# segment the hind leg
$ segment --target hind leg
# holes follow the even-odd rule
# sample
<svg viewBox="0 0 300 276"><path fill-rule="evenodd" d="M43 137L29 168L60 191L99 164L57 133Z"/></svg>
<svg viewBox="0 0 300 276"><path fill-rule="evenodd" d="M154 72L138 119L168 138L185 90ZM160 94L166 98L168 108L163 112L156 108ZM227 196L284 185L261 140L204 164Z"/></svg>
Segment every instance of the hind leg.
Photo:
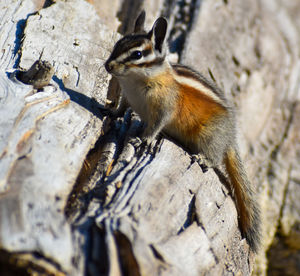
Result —
<svg viewBox="0 0 300 276"><path fill-rule="evenodd" d="M201 168L203 172L205 172L210 168L214 168L218 166L223 162L224 154L226 152L226 148L228 143L228 141L224 140L224 137L220 137L220 133L214 132L214 136L204 137L200 137L198 145L194 152L195 154L192 155L192 160L193 162L197 162Z"/></svg>

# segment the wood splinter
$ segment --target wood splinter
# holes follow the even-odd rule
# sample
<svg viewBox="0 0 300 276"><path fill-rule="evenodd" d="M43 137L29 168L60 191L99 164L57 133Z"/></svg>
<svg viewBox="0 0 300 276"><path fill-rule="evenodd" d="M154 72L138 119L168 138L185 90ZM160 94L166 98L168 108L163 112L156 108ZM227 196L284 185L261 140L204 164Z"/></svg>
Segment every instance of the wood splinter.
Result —
<svg viewBox="0 0 300 276"><path fill-rule="evenodd" d="M52 65L47 61L45 61L41 60L42 53L37 61L33 62L35 63L26 71L19 71L17 74L17 79L26 84L33 85L34 88L39 90L48 85L54 73L54 69Z"/></svg>

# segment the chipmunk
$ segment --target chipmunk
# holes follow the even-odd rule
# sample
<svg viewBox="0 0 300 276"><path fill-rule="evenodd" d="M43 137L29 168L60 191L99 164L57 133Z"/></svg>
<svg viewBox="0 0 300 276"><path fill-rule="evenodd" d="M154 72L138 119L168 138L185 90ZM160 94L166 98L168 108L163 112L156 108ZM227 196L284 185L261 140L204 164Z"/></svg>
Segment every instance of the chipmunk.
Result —
<svg viewBox="0 0 300 276"><path fill-rule="evenodd" d="M168 22L163 16L157 19L148 33L144 31L145 12L143 11L136 20L133 34L126 35L116 43L110 56L104 65L108 72L117 78L123 94L123 98L115 114L123 112L127 102L146 124L142 137L143 143L150 144L159 132L163 132L177 141L192 154L199 157L198 161L210 167L216 167L224 162L228 174L238 210L239 222L242 234L246 239L254 252L258 252L260 241L260 214L259 207L256 201L254 192L248 179L239 154L235 134L235 123L234 112L225 98L222 91L207 80L200 74L188 67L178 64L170 64L167 58L167 46L165 41Z"/></svg>

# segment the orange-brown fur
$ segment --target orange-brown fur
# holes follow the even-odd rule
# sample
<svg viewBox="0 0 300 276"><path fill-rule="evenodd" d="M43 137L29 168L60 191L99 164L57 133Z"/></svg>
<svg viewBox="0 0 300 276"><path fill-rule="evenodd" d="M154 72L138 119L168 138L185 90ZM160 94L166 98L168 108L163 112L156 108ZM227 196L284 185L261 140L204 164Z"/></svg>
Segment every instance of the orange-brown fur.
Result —
<svg viewBox="0 0 300 276"><path fill-rule="evenodd" d="M211 98L204 94L200 91L192 87L185 85L179 84L179 95L177 104L176 109L176 115L175 123L177 128L187 137L197 137L201 132L206 131L205 129L210 127L210 122L212 122L214 118L218 116L222 116L226 110L225 108Z"/></svg>
<svg viewBox="0 0 300 276"><path fill-rule="evenodd" d="M224 115L227 111L223 106L215 101L214 100L197 89L187 85L176 83L176 89L172 90L172 93L176 94L176 103L173 108L173 115L170 122L166 127L167 134L173 137L193 152L194 150L198 149L199 137L201 136L211 135L213 121L218 117Z"/></svg>

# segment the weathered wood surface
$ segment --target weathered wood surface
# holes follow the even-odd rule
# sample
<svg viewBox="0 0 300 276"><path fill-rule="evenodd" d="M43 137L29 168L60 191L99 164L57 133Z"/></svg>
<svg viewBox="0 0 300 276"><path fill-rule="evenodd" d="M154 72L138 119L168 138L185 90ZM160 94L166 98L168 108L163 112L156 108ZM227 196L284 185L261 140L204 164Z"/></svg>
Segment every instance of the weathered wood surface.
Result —
<svg viewBox="0 0 300 276"><path fill-rule="evenodd" d="M102 24L93 7L83 1L59 2L58 3L29 16L23 34L20 59L17 64L22 68L28 69L43 51L42 59L49 61L56 68L52 83L53 87L47 87L44 92L32 93L32 87L13 83L2 70L1 76L1 112L1 182L0 186L2 193L0 201L1 219L1 228L0 243L2 248L9 251L32 253L36 252L44 256L49 263L65 272L80 271L84 261L79 250L80 242L76 240L78 236L67 222L64 213L65 205L87 153L101 135L103 119L96 106L105 102L109 77L104 74L102 64L108 54L108 50L112 47L115 35ZM33 6L30 0L15 4L17 8L24 7ZM13 35L8 27L5 23L3 33L8 36ZM7 13L15 10L14 6L6 5ZM34 9L25 11L25 17L32 13ZM3 63L1 70L8 68L7 63Z"/></svg>
<svg viewBox="0 0 300 276"><path fill-rule="evenodd" d="M0 43L2 50L0 66L0 274L14 275L31 271L67 275L208 275L250 275L254 266L255 274L285 272L284 264L289 263L289 270L296 275L299 244L299 182L300 122L299 93L300 68L299 57L300 5L293 1L288 4L270 0L224 1L115 1L103 3L92 1L93 6L82 0L59 1L35 13L42 1L0 2ZM191 65L221 86L228 97L236 103L237 109L240 147L251 179L259 194L263 216L263 243L261 253L256 262L238 228L236 209L226 187L213 169L204 174L183 149L166 139L158 139L154 153L140 151L127 142L128 137L136 135L142 127L138 118L128 110L124 117L113 122L101 114L98 107L104 105L107 95L115 101L114 87L102 65L118 36L114 31L127 32L132 28L132 22L142 7L148 12L147 22L149 27L158 15L163 14L169 18L171 49L183 63ZM33 93L33 88L10 78L6 71L18 67L28 69L39 57L43 51L42 59L54 65L55 73L50 86L41 92Z"/></svg>

